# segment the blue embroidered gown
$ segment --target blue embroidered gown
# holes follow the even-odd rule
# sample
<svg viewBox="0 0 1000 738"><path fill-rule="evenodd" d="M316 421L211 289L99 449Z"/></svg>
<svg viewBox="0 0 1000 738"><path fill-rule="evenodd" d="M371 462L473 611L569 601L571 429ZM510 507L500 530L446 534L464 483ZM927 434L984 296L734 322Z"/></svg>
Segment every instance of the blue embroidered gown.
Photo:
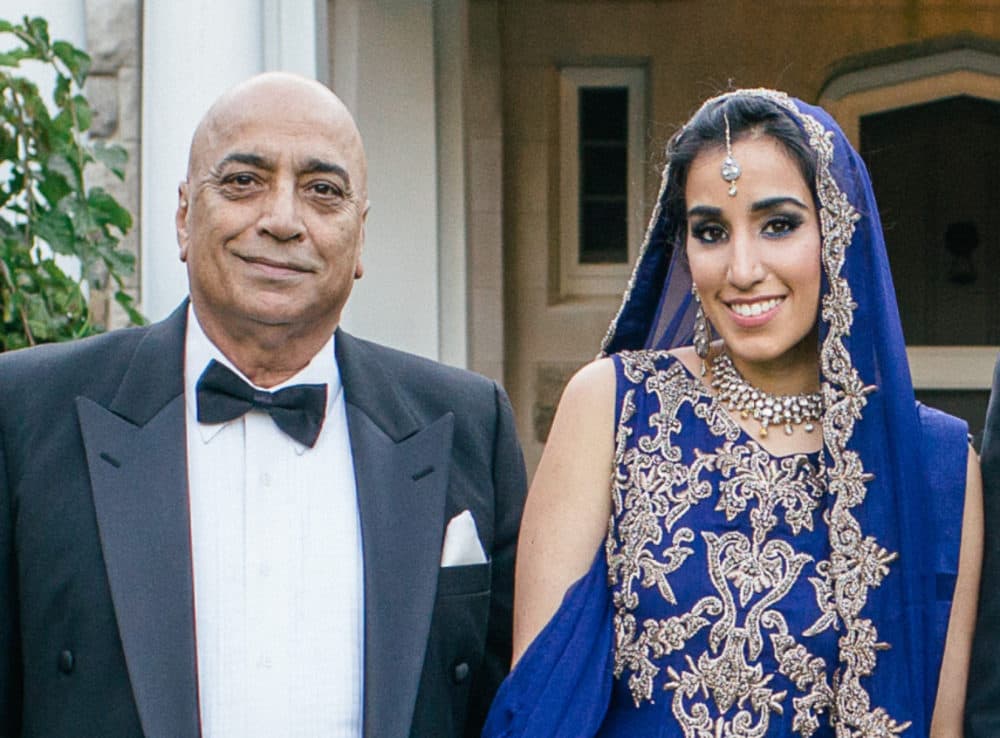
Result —
<svg viewBox="0 0 1000 738"><path fill-rule="evenodd" d="M822 715L829 712L838 640L827 615L829 548L825 517L831 513L817 453L774 457L742 429L728 412L679 361L662 351L616 354L619 418L616 442L616 470L612 486L613 516L604 554L612 597L614 649L612 667L615 678L608 712L598 735L729 736L792 735L793 726L809 726L816 738L833 735Z"/></svg>
<svg viewBox="0 0 1000 738"><path fill-rule="evenodd" d="M839 690L857 690L856 700L868 700L865 662L879 633L866 619L847 629L835 612L830 549L830 524L855 531L857 522L826 488L821 452L775 457L744 431L699 380L668 352L647 350L613 355L617 377L617 422L611 522L606 542L587 574L571 588L558 612L530 647L498 695L483 736L555 737L762 738L769 736L835 737L834 722ZM870 735L910 734L908 720L872 705ZM857 590L848 596L862 602L886 571L869 571L854 579ZM893 560L893 554L877 546L867 561L876 568ZM961 477L944 482L960 495ZM941 638L948 618L945 611L938 630ZM946 417L930 410L932 420Z"/></svg>

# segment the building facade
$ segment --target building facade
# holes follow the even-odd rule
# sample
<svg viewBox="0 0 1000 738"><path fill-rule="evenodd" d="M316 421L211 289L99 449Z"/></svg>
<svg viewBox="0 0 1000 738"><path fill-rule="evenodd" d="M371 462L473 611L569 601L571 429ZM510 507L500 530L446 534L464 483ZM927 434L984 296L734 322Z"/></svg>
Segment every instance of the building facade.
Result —
<svg viewBox="0 0 1000 738"><path fill-rule="evenodd" d="M916 385L924 398L966 416L979 431L1000 334L1000 209L995 195L1000 149L1000 0L230 0L208 4L196 0L13 0L26 13L47 15L56 35L80 41L96 59L89 92L101 116L96 134L118 139L133 155L123 197L141 223L131 241L142 266L135 288L148 316L161 318L183 297L185 281L174 242L173 214L190 134L211 100L232 84L259 71L284 68L326 81L354 111L369 153L371 210L365 251L366 271L344 317L348 330L499 378L511 393L530 467L540 454L559 392L571 372L594 356L618 302L656 192L664 142L704 97L732 86L774 86L829 108L870 163L882 211Z"/></svg>

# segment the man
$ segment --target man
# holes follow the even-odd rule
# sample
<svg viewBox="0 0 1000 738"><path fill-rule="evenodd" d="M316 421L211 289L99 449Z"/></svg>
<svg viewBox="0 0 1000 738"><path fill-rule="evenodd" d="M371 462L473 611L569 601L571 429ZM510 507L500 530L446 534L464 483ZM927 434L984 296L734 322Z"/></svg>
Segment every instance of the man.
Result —
<svg viewBox="0 0 1000 738"><path fill-rule="evenodd" d="M367 738L476 735L509 659L513 555L526 480L508 401L500 388L483 378L360 340L336 328L354 280L362 276L361 252L368 210L365 155L356 125L338 98L317 82L284 74L265 74L236 87L213 105L194 135L176 216L180 257L187 265L191 299L160 324L0 357L0 715L3 735L180 738L188 736L363 736Z"/></svg>
<svg viewBox="0 0 1000 738"><path fill-rule="evenodd" d="M984 545L977 620L971 656L965 714L965 738L995 738L1000 735L1000 588L997 584L997 578L1000 573L1000 360L995 367L991 396L988 407L980 456L983 483Z"/></svg>

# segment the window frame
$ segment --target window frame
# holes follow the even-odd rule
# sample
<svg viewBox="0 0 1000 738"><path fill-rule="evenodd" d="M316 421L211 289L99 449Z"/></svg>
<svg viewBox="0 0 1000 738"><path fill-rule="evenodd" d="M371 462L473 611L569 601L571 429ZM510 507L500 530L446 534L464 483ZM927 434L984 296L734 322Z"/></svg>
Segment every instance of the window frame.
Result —
<svg viewBox="0 0 1000 738"><path fill-rule="evenodd" d="M639 252L645 229L645 193L646 69L639 66L569 66L560 68L560 143L559 292L561 298L607 296L619 296L624 289ZM580 187L581 165L579 146L579 89L624 87L628 90L627 183L627 227L628 241L627 260L622 263L588 264L580 262Z"/></svg>

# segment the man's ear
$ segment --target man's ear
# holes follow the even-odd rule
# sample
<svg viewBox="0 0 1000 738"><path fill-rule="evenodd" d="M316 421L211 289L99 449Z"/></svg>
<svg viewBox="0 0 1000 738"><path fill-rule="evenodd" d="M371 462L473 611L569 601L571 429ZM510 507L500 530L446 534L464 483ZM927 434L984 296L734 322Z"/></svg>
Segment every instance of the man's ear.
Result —
<svg viewBox="0 0 1000 738"><path fill-rule="evenodd" d="M189 209L189 189L187 181L181 181L178 187L178 205L175 214L175 221L176 235L179 248L179 257L182 262L186 262L188 253L189 239L187 220Z"/></svg>
<svg viewBox="0 0 1000 738"><path fill-rule="evenodd" d="M358 253L355 266L354 279L361 279L364 273L364 269L361 257L365 241L367 219L370 207L370 201L366 201L361 219L361 225L359 237Z"/></svg>

